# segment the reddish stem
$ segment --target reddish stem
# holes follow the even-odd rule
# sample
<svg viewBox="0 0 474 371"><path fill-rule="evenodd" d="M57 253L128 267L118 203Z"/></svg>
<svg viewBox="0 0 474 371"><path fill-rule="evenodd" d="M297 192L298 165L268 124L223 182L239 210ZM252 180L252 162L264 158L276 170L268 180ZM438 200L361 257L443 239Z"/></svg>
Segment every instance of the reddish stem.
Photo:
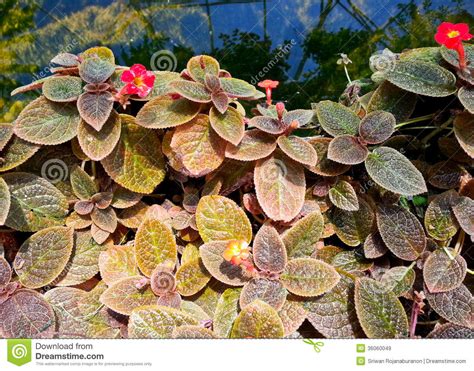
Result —
<svg viewBox="0 0 474 371"><path fill-rule="evenodd" d="M462 43L459 43L456 49L459 57L459 67L462 71L463 70L466 68L465 51Z"/></svg>
<svg viewBox="0 0 474 371"><path fill-rule="evenodd" d="M414 338L415 337L415 333L418 317L421 308L420 307L416 301L415 301L412 308L410 322L409 334L410 338Z"/></svg>
<svg viewBox="0 0 474 371"><path fill-rule="evenodd" d="M266 89L267 104L269 107L272 103L272 88L268 87Z"/></svg>

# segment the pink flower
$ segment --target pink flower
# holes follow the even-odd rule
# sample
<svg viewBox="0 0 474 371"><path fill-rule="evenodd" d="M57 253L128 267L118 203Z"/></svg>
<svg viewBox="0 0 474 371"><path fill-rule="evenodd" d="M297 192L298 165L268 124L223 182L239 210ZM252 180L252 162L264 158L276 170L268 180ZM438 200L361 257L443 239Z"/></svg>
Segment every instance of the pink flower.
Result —
<svg viewBox="0 0 474 371"><path fill-rule="evenodd" d="M443 22L438 26L436 35L434 36L436 42L441 45L444 45L446 48L456 50L458 54L459 58L459 66L462 71L466 67L465 52L462 41L466 41L471 39L473 35L469 33L469 27L467 24L463 23L454 24L449 22Z"/></svg>
<svg viewBox="0 0 474 371"><path fill-rule="evenodd" d="M151 71L147 71L143 65L139 64L134 64L130 69L123 72L121 76L121 81L127 83L120 91L119 95L137 95L142 98L146 97L150 93L153 88L154 82L156 77Z"/></svg>
<svg viewBox="0 0 474 371"><path fill-rule="evenodd" d="M270 80L266 79L268 80L264 80L258 83L258 86L265 89L266 93L267 100L267 104L270 105L272 104L272 89L275 89L279 84L279 82L278 81Z"/></svg>

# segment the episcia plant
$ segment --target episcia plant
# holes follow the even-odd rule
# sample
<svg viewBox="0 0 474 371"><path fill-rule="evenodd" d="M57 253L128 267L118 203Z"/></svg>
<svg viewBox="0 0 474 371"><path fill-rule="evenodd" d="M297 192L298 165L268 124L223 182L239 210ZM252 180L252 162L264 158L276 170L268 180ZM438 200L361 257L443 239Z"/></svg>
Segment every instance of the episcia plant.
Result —
<svg viewBox="0 0 474 371"><path fill-rule="evenodd" d="M271 80L260 81L257 88L231 75L211 56L202 55L191 58L182 72L148 71L143 65L119 66L110 48L96 46L76 55L63 53L53 58L52 75L15 90L12 95L38 90L42 94L27 105L13 123L0 123L0 336L8 338L430 338L472 338L474 334L472 284L473 260L468 251L474 240L474 93L474 49L467 24L441 23L434 40L441 46L406 50L398 54L387 50L370 57L372 76L350 79L349 55L339 59L349 83L338 101L313 102L311 109L287 109L287 103L273 101L272 92L281 83Z"/></svg>

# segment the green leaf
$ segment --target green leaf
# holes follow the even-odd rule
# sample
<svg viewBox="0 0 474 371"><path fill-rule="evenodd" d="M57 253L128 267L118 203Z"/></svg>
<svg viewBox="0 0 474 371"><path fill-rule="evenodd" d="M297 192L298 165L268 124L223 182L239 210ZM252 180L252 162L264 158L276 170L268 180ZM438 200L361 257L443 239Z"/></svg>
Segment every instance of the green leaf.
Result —
<svg viewBox="0 0 474 371"><path fill-rule="evenodd" d="M214 196L205 196L201 198L198 204L196 212L196 222L200 235L204 242L236 240L242 240L250 244L252 237L252 230L250 222L245 213L235 202L225 197L216 195Z"/></svg>
<svg viewBox="0 0 474 371"><path fill-rule="evenodd" d="M206 269L212 276L221 282L231 286L243 286L250 278L245 273L241 267L232 264L223 258L223 254L227 247L229 241L212 241L204 244L200 246L200 255Z"/></svg>
<svg viewBox="0 0 474 371"><path fill-rule="evenodd" d="M454 120L454 132L457 139L462 149L472 158L474 158L474 132L472 129L474 125L474 115L465 112L456 116Z"/></svg>
<svg viewBox="0 0 474 371"><path fill-rule="evenodd" d="M240 338L244 339L255 338L283 338L284 330L282 322L276 310L268 304L259 300L257 300L252 303L243 309L235 320L231 335L232 338Z"/></svg>
<svg viewBox="0 0 474 371"><path fill-rule="evenodd" d="M121 245L119 246L110 246L104 251L100 252L98 259L98 263L101 277L106 284L110 286L121 279L138 275L139 273L135 255L135 250L133 245Z"/></svg>
<svg viewBox="0 0 474 371"><path fill-rule="evenodd" d="M373 262L366 259L362 254L360 250L353 250L349 251L343 251L335 255L332 259L331 264L333 267L343 271L351 273L351 272L364 271L369 269L373 266Z"/></svg>
<svg viewBox="0 0 474 371"><path fill-rule="evenodd" d="M398 61L393 69L389 70L384 73L384 77L393 84L403 89L417 94L435 97L443 97L453 94L456 90L456 77L448 70L435 64L417 61Z"/></svg>
<svg viewBox="0 0 474 371"><path fill-rule="evenodd" d="M211 96L209 92L205 86L200 83L184 80L173 81L170 85L174 91L182 96L187 99L197 103L207 103L211 101Z"/></svg>
<svg viewBox="0 0 474 371"><path fill-rule="evenodd" d="M393 292L387 291L383 285L372 279L363 277L357 280L355 286L355 305L360 323L367 337L372 338L401 338L408 336L408 320L404 309L397 297Z"/></svg>
<svg viewBox="0 0 474 371"><path fill-rule="evenodd" d="M403 266L397 266L390 269L384 273L379 282L389 291L393 292L397 296L401 296L407 293L412 287L415 281L416 276L415 271L411 268Z"/></svg>
<svg viewBox="0 0 474 371"><path fill-rule="evenodd" d="M403 155L393 148L387 147L378 147L371 152L365 162L366 169L371 178L379 185L392 192L407 196L412 196L427 192L426 184L422 175L418 169Z"/></svg>
<svg viewBox="0 0 474 371"><path fill-rule="evenodd" d="M117 144L120 138L121 130L121 120L119 115L114 111L112 111L107 121L103 126L100 131L98 131L82 120L79 125L77 138L81 148L85 155L93 161L100 161L109 155Z"/></svg>
<svg viewBox="0 0 474 371"><path fill-rule="evenodd" d="M90 55L80 63L79 68L79 74L83 80L89 83L95 84L105 82L112 75L115 70L115 64L109 60L96 56Z"/></svg>
<svg viewBox="0 0 474 371"><path fill-rule="evenodd" d="M461 326L450 323L447 323L442 325L437 325L433 331L428 334L426 338L441 339L474 339L474 329L471 329Z"/></svg>
<svg viewBox="0 0 474 371"><path fill-rule="evenodd" d="M73 168L70 174L70 180L72 188L75 194L79 199L84 200L90 200L94 194L98 193L99 189L97 185L91 177L80 167L76 165Z"/></svg>
<svg viewBox="0 0 474 371"><path fill-rule="evenodd" d="M280 277L280 279L286 289L295 295L307 297L317 296L329 291L339 282L340 276L333 267L323 261L310 258L297 258L289 261Z"/></svg>
<svg viewBox="0 0 474 371"><path fill-rule="evenodd" d="M385 244L394 255L403 260L412 261L416 260L424 250L426 246L426 239L423 227L415 215L403 207L395 205L381 205L377 210L377 223L380 234Z"/></svg>
<svg viewBox="0 0 474 371"><path fill-rule="evenodd" d="M91 93L85 93L80 96L77 102L77 107L81 117L83 120L97 131L100 131L109 118L112 111L114 101L113 96L110 92L106 91L105 92Z"/></svg>
<svg viewBox="0 0 474 371"><path fill-rule="evenodd" d="M358 338L362 337L362 330L358 321L355 310L354 295L354 277L346 273L341 273L341 279L337 285L324 295L313 298L304 302L303 306L307 313L307 317L310 323L322 334L328 338Z"/></svg>
<svg viewBox="0 0 474 371"><path fill-rule="evenodd" d="M18 231L32 232L49 227L63 224L68 211L68 203L66 197L50 183L44 179L32 174L20 172L12 172L2 176L8 186L11 197L11 203L10 210L5 225Z"/></svg>
<svg viewBox="0 0 474 371"><path fill-rule="evenodd" d="M299 137L292 135L290 136L280 135L277 140L278 145L283 152L289 157L293 160L308 166L315 166L318 160L317 153L313 146L303 139Z"/></svg>
<svg viewBox="0 0 474 371"><path fill-rule="evenodd" d="M269 116L255 116L250 119L249 124L250 127L255 127L262 131L266 133L273 134L282 134L288 129L289 125L273 117Z"/></svg>
<svg viewBox="0 0 474 371"><path fill-rule="evenodd" d="M210 124L208 115L199 114L190 122L176 128L171 140L170 147L184 168L183 171L193 177L198 177L206 175L219 167L225 159L225 142L215 133Z"/></svg>
<svg viewBox="0 0 474 371"><path fill-rule="evenodd" d="M462 283L466 275L467 264L464 258L452 249L448 250L454 259L450 258L444 249L439 248L431 253L425 261L423 268L423 276L426 286L431 293L436 293L449 291L459 287Z"/></svg>
<svg viewBox="0 0 474 371"><path fill-rule="evenodd" d="M313 147L316 151L318 156L318 161L315 167L307 167L310 171L316 174L324 176L335 176L340 175L347 171L351 166L338 163L328 159L327 154L329 145L332 140L331 138L314 137L309 140L309 142Z"/></svg>
<svg viewBox="0 0 474 371"><path fill-rule="evenodd" d="M453 49L449 49L444 46L440 47L440 52L443 59L454 67L459 68L459 56L457 51ZM470 44L464 43L463 45L464 47L466 62L468 65L472 66L474 62L474 46Z"/></svg>
<svg viewBox="0 0 474 371"><path fill-rule="evenodd" d="M466 87L464 86L459 89L458 93L458 97L460 101L463 105L469 112L469 113L474 114L474 88L472 87Z"/></svg>
<svg viewBox="0 0 474 371"><path fill-rule="evenodd" d="M330 160L343 164L348 165L355 165L363 162L367 157L369 152L366 145L362 144L357 137L348 135L342 135L333 139L330 143L328 149L327 155Z"/></svg>
<svg viewBox="0 0 474 371"><path fill-rule="evenodd" d="M3 150L12 137L13 136L14 128L13 124L9 123L0 123L0 151L4 151Z"/></svg>
<svg viewBox="0 0 474 371"><path fill-rule="evenodd" d="M256 194L260 205L268 217L276 221L289 221L295 217L302 209L304 202L306 185L303 166L287 157L279 151L275 151L272 156L257 162L254 173L254 179Z"/></svg>
<svg viewBox="0 0 474 371"><path fill-rule="evenodd" d="M205 287L211 278L211 276L206 269L203 264L201 259L198 258L182 264L178 269L176 273L176 286L177 290L181 295L186 296L190 296L195 294Z"/></svg>
<svg viewBox="0 0 474 371"><path fill-rule="evenodd" d="M316 106L316 113L320 124L327 133L335 137L341 135L357 135L360 121L358 116L350 109L342 105L342 104L329 101L321 101Z"/></svg>
<svg viewBox="0 0 474 371"><path fill-rule="evenodd" d="M10 283L12 276L12 270L9 263L8 262L3 256L0 256L0 287L3 287L9 283Z"/></svg>
<svg viewBox="0 0 474 371"><path fill-rule="evenodd" d="M369 204L364 199L360 198L358 199L359 205L359 209L356 211L348 211L337 208L333 208L329 216L331 222L334 226L335 231L338 237L346 244L350 246L357 246L363 242L372 231L375 220L375 215Z"/></svg>
<svg viewBox="0 0 474 371"><path fill-rule="evenodd" d="M128 334L129 338L152 339L170 338L176 328L185 325L197 325L198 323L194 318L182 311L172 308L155 305L146 305L135 309L131 312L128 328Z"/></svg>
<svg viewBox="0 0 474 371"><path fill-rule="evenodd" d="M340 180L332 187L330 189L328 194L331 201L335 206L341 209L349 211L357 211L359 208L359 204L356 192L350 183L344 180Z"/></svg>
<svg viewBox="0 0 474 371"><path fill-rule="evenodd" d="M251 129L253 130L246 131L238 145L234 145L231 143L227 143L225 155L226 157L241 161L252 161L264 158L270 155L276 148L276 141L274 136L257 129Z"/></svg>
<svg viewBox="0 0 474 371"><path fill-rule="evenodd" d="M151 193L157 185L161 183L165 176L165 166L163 156L161 150L161 144L155 132L146 129L135 124L135 119L131 116L121 114L122 129L119 142L112 152L104 159L101 162L105 170L114 181L124 187L132 191L139 193Z"/></svg>
<svg viewBox="0 0 474 371"><path fill-rule="evenodd" d="M427 300L432 309L442 317L448 321L458 325L473 328L473 297L469 290L465 285L462 284L455 289L446 292L436 293L430 293L429 290L424 291Z"/></svg>
<svg viewBox="0 0 474 371"><path fill-rule="evenodd" d="M458 227L458 223L452 209L459 201L459 196L455 190L449 190L436 196L432 199L425 212L424 223L428 235L436 240L445 241L453 237L457 233Z"/></svg>
<svg viewBox="0 0 474 371"><path fill-rule="evenodd" d="M52 63L67 67L73 67L78 65L79 63L78 58L76 55L69 53L59 53L53 58L51 60Z"/></svg>
<svg viewBox="0 0 474 371"><path fill-rule="evenodd" d="M306 310L303 306L303 301L299 298L295 296L288 295L287 299L284 304L282 308L278 312L279 317L282 321L284 329L284 337L294 333L302 324L306 318L307 314Z"/></svg>
<svg viewBox="0 0 474 371"><path fill-rule="evenodd" d="M231 98L254 98L257 93L258 93L255 87L243 80L238 79L234 78L220 78L221 87L224 92Z"/></svg>
<svg viewBox="0 0 474 371"><path fill-rule="evenodd" d="M279 280L271 280L264 278L255 278L245 284L241 292L239 302L241 308L244 308L258 299L270 305L278 311L281 309L286 300L287 292Z"/></svg>
<svg viewBox="0 0 474 371"><path fill-rule="evenodd" d="M79 77L69 76L55 76L43 82L42 89L43 93L45 97L52 101L57 102L71 102L76 100L82 93L82 81Z"/></svg>
<svg viewBox="0 0 474 371"><path fill-rule="evenodd" d="M156 302L157 298L151 289L149 283L142 287L142 283L145 278L142 276L134 276L130 277L127 277L114 282L100 297L100 302L109 308L118 313L125 315L130 315L134 309L146 305L150 305Z"/></svg>
<svg viewBox="0 0 474 371"><path fill-rule="evenodd" d="M52 282L65 268L71 254L73 247L73 229L65 227L50 227L37 232L30 237L21 245L20 249L15 258L13 266L21 284L26 287L35 289L45 286Z"/></svg>
<svg viewBox="0 0 474 371"><path fill-rule="evenodd" d="M374 111L367 114L362 120L359 127L359 134L364 141L370 144L377 144L385 141L391 136L395 129L396 120L393 114L383 111Z"/></svg>
<svg viewBox="0 0 474 371"><path fill-rule="evenodd" d="M218 338L212 330L200 326L182 325L184 326L176 327L173 332L171 336L175 339L216 339Z"/></svg>
<svg viewBox="0 0 474 371"><path fill-rule="evenodd" d="M4 338L21 338L26 339L37 338L52 338L55 332L55 327L56 323L53 309L49 303L45 300L41 294L32 290L25 289L21 289L14 292L12 296L0 306L0 332Z"/></svg>
<svg viewBox="0 0 474 371"><path fill-rule="evenodd" d="M397 122L403 122L409 119L413 112L417 101L415 94L403 90L387 81L384 81L372 94L368 103L367 108L368 113L381 110L392 113L396 119Z"/></svg>
<svg viewBox="0 0 474 371"><path fill-rule="evenodd" d="M77 109L74 104L63 104L52 102L41 96L30 103L24 108L18 117L15 122L15 134L26 141L37 144L55 145L63 143L68 141L76 136L80 119Z"/></svg>
<svg viewBox="0 0 474 371"><path fill-rule="evenodd" d="M138 113L136 119L136 123L141 126L154 129L161 129L179 126L194 119L199 112L201 106L197 103L184 99L173 99L167 96L159 96L152 99L143 106Z"/></svg>
<svg viewBox="0 0 474 371"><path fill-rule="evenodd" d="M296 222L293 226L284 233L282 237L289 258L308 257L314 252L317 243L321 238L324 226L324 222L323 217L320 211L314 211Z"/></svg>
<svg viewBox="0 0 474 371"><path fill-rule="evenodd" d="M255 264L260 270L275 273L282 272L286 265L287 261L287 253L281 237L274 227L267 223L262 225L256 234L253 245L253 259Z"/></svg>
<svg viewBox="0 0 474 371"><path fill-rule="evenodd" d="M204 83L206 74L209 74L213 76L218 76L220 68L219 64L217 60L210 56L204 55L199 55L191 58L187 63L187 72L191 77L194 80L201 83Z"/></svg>
<svg viewBox="0 0 474 371"><path fill-rule="evenodd" d="M98 47L92 47L88 49L82 53L80 55L83 60L91 58L99 58L112 64L115 64L115 58L112 50L106 47L100 46L96 46Z"/></svg>
<svg viewBox="0 0 474 371"><path fill-rule="evenodd" d="M464 231L468 234L472 236L474 235L474 200L465 196L461 196L459 200L453 207L453 212L459 224Z"/></svg>
<svg viewBox="0 0 474 371"><path fill-rule="evenodd" d="M217 134L223 139L237 146L240 142L244 135L245 127L243 117L237 109L230 107L223 113L218 112L216 108L212 107L209 114L210 122L212 127Z"/></svg>
<svg viewBox="0 0 474 371"><path fill-rule="evenodd" d="M177 246L176 241L171 229L162 222L156 219L145 219L138 229L135 238L135 252L139 269L149 278L157 265L164 265L170 268L174 268L177 258Z"/></svg>
<svg viewBox="0 0 474 371"><path fill-rule="evenodd" d="M225 338L229 338L231 333L232 327L233 324L238 315L239 304L239 300L242 288L229 288L224 291L220 296L218 300L213 319L213 331L220 337Z"/></svg>
<svg viewBox="0 0 474 371"><path fill-rule="evenodd" d="M11 203L11 197L8 185L3 178L0 177L0 225L4 225L6 221L8 216Z"/></svg>

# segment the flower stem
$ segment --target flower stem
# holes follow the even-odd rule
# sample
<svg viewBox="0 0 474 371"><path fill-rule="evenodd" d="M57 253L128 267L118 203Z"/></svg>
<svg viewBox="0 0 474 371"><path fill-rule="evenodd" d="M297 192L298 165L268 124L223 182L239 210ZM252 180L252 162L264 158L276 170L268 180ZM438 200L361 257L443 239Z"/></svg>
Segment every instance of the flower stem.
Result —
<svg viewBox="0 0 474 371"><path fill-rule="evenodd" d="M453 119L454 118L451 118L449 119L436 129L434 130L422 139L421 142L426 145L431 139L439 133L446 128L452 123Z"/></svg>
<svg viewBox="0 0 474 371"><path fill-rule="evenodd" d="M436 113L432 113L424 116L417 117L401 123L395 126L396 129L414 123L431 119L435 117L436 115Z"/></svg>
<svg viewBox="0 0 474 371"><path fill-rule="evenodd" d="M344 65L344 69L346 77L350 85L352 82L352 81L349 75L346 65Z"/></svg>

